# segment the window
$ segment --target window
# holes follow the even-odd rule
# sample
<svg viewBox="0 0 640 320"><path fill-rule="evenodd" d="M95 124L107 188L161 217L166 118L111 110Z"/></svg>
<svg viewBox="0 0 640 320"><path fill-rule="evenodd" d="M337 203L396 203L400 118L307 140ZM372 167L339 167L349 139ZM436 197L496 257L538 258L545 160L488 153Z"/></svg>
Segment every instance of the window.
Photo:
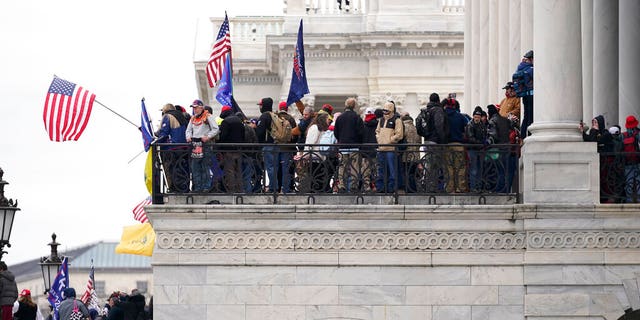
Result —
<svg viewBox="0 0 640 320"><path fill-rule="evenodd" d="M95 281L94 287L95 285L95 291L98 296L104 296L106 295L105 290L105 281Z"/></svg>
<svg viewBox="0 0 640 320"><path fill-rule="evenodd" d="M136 281L136 287L139 291L141 293L147 293L148 289L148 282L146 281Z"/></svg>

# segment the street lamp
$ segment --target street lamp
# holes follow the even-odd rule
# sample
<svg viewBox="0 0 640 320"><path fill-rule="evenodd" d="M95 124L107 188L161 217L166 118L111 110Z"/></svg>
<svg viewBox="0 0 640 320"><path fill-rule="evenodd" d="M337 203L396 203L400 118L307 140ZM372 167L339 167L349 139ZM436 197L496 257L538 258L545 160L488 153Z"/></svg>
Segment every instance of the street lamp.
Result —
<svg viewBox="0 0 640 320"><path fill-rule="evenodd" d="M0 167L0 218L2 219L0 222L1 233L0 234L0 262L4 253L8 253L4 250L4 246L11 247L9 240L14 219L15 213L21 209L17 208L18 203L16 199L15 204L12 199L5 198L4 193L4 186L10 183L3 180L3 171Z"/></svg>
<svg viewBox="0 0 640 320"><path fill-rule="evenodd" d="M45 296L51 288L51 285L55 280L60 266L64 257L58 256L57 247L61 244L56 242L56 235L54 232L51 237L52 237L52 242L48 244L51 248L50 256L46 257L41 257L39 265L41 266L43 277L45 289Z"/></svg>

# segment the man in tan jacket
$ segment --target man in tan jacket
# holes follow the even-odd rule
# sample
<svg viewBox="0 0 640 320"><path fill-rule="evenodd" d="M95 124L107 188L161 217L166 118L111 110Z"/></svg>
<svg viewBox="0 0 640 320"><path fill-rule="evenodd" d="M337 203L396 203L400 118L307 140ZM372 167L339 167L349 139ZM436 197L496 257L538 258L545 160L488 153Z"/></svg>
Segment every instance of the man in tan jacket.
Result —
<svg viewBox="0 0 640 320"><path fill-rule="evenodd" d="M499 114L505 118L511 118L507 115L511 114L521 120L520 109L521 111L521 105L520 98L516 96L516 94L514 89L513 82L508 82L503 89L505 89L505 98L499 103L500 109Z"/></svg>
<svg viewBox="0 0 640 320"><path fill-rule="evenodd" d="M382 192L387 193L394 192L398 186L398 165L397 148L390 144L397 144L404 138L404 127L400 116L396 113L394 101L389 101L384 104L383 111L383 116L380 120L376 132L376 139L379 146L377 155L378 171L376 179L376 188L377 192Z"/></svg>

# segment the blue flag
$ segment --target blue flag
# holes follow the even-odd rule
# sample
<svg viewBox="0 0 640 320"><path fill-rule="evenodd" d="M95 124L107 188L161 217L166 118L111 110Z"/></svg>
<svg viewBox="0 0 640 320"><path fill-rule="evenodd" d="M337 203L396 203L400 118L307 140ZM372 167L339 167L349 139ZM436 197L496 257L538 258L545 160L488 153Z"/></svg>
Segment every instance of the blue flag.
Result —
<svg viewBox="0 0 640 320"><path fill-rule="evenodd" d="M301 19L299 28L297 42L293 59L293 67L291 83L286 105L290 105L298 101L306 94L310 92L308 87L306 75L304 51L303 36L303 23Z"/></svg>
<svg viewBox="0 0 640 320"><path fill-rule="evenodd" d="M217 84L218 88L216 96L216 100L222 104L228 106L233 106L231 101L233 93L232 81L231 62L231 57L229 56L224 60L226 60L223 72L221 78ZM228 52L227 55L231 55Z"/></svg>
<svg viewBox="0 0 640 320"><path fill-rule="evenodd" d="M60 266L56 277L54 281L51 285L48 296L48 300L53 308L54 312L53 320L59 320L58 310L60 303L64 300L61 293L69 286L68 265L68 261L66 256L62 262L61 266Z"/></svg>
<svg viewBox="0 0 640 320"><path fill-rule="evenodd" d="M153 141L153 132L151 126L151 122L145 107L145 101L143 97L141 104L141 125L140 129L142 133L142 135L144 146L144 150L147 151L149 150L151 142Z"/></svg>

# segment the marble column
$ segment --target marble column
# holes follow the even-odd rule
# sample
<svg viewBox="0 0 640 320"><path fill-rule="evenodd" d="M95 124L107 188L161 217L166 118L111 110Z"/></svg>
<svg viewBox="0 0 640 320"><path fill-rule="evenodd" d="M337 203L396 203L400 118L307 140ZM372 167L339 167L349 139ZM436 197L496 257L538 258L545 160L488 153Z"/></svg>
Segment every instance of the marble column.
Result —
<svg viewBox="0 0 640 320"><path fill-rule="evenodd" d="M521 59L522 55L528 51L533 49L534 45L533 41L534 33L533 23L534 23L533 11L534 1L532 0L521 0L521 11L520 18L521 24L520 28L521 34L521 50L519 60ZM557 30L552 33L554 35Z"/></svg>
<svg viewBox="0 0 640 320"><path fill-rule="evenodd" d="M478 61L480 73L480 80L478 84L479 88L479 95L477 103L484 107L488 104L488 92L489 70L489 1L478 1L480 9L479 26L480 39L479 46L479 61Z"/></svg>
<svg viewBox="0 0 640 320"><path fill-rule="evenodd" d="M605 119L607 128L617 123L618 119L618 97L619 91L618 80L619 82L618 61L619 56L618 49L618 0L594 0L593 11L593 110L594 116L603 115ZM637 30L633 33L637 34Z"/></svg>
<svg viewBox="0 0 640 320"><path fill-rule="evenodd" d="M472 71L472 76L471 87L472 92L470 100L470 105L472 108L480 104L480 69L481 63L479 51L480 41L480 1L468 1L465 3L471 2L472 19L472 40L471 42L473 59L472 57L473 64L471 65Z"/></svg>
<svg viewBox="0 0 640 320"><path fill-rule="evenodd" d="M497 92L498 98L502 97L502 91L501 89L507 81L510 81L511 77L511 70L513 67L509 63L509 41L510 37L509 30L509 8L510 0L499 0L498 4L499 10L499 16L498 49L499 53L498 66L498 85Z"/></svg>
<svg viewBox="0 0 640 320"><path fill-rule="evenodd" d="M582 50L582 67L583 99L583 114L582 118L585 123L589 123L593 117L593 0L581 0L581 8Z"/></svg>
<svg viewBox="0 0 640 320"><path fill-rule="evenodd" d="M464 93L463 110L468 113L470 109L473 110L472 103L472 77L473 73L472 70L473 64L472 35L473 37L472 29L472 6L470 2L466 0L465 5L465 16L464 39L464 68L465 72L464 79Z"/></svg>
<svg viewBox="0 0 640 320"><path fill-rule="evenodd" d="M640 44L638 40L637 35L640 29L640 1L636 0L619 0L619 80L619 124L624 127L625 120L628 115L634 115L640 118L640 77L637 75L640 68L638 61L638 54L640 51Z"/></svg>
<svg viewBox="0 0 640 320"><path fill-rule="evenodd" d="M499 92L498 87L499 78L498 74L499 54L499 21L500 21L498 5L498 0L488 0L489 4L489 43L488 64L489 74L487 90L488 94L487 103L495 104L500 101L496 101Z"/></svg>
<svg viewBox="0 0 640 320"><path fill-rule="evenodd" d="M599 164L595 143L582 142L582 136L578 129L578 122L582 116L582 82L580 0L535 0L533 14L534 27L533 31L535 52L534 59L535 70L534 75L534 122L529 128L532 135L524 140L522 161L524 190L523 195L523 203L572 203L591 204L599 202Z"/></svg>
<svg viewBox="0 0 640 320"><path fill-rule="evenodd" d="M510 81L512 75L515 71L518 65L521 60L521 57L524 52L521 48L521 23L520 19L521 13L521 0L510 0L509 3L509 69L510 72L508 81Z"/></svg>

